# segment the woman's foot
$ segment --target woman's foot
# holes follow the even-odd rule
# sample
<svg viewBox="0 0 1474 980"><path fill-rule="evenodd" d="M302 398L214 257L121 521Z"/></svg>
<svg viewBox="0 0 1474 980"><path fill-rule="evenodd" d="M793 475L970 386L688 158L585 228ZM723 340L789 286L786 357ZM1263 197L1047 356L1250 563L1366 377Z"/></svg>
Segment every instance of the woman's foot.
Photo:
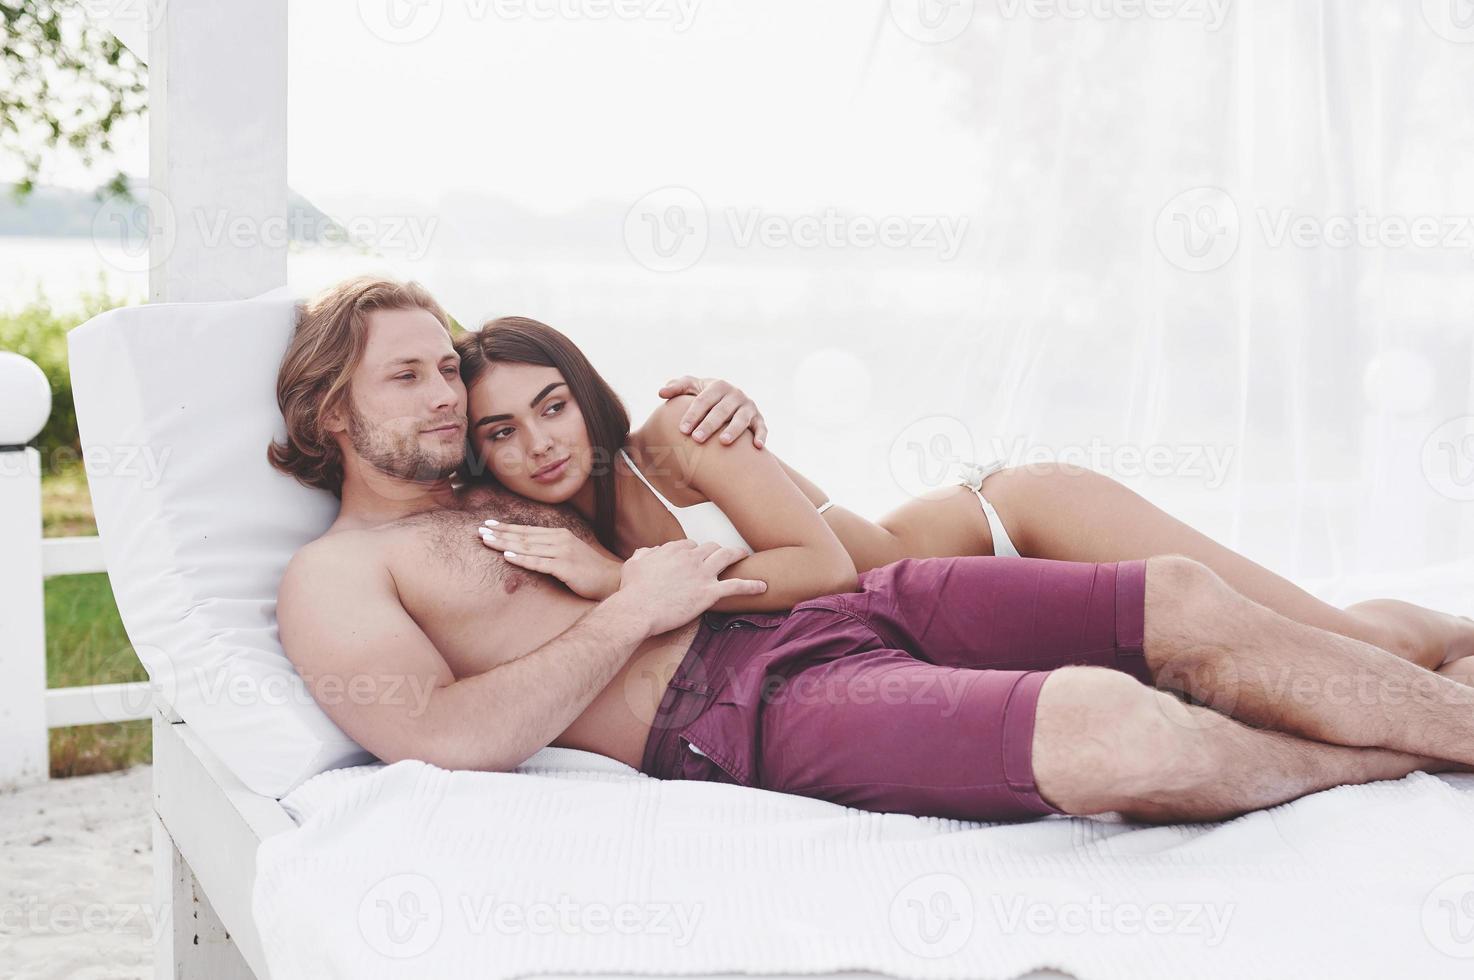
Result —
<svg viewBox="0 0 1474 980"><path fill-rule="evenodd" d="M1426 668L1436 670L1446 664L1474 656L1474 620L1429 609L1396 599L1372 599L1349 605L1345 611L1365 624L1366 636L1361 637L1401 657Z"/></svg>
<svg viewBox="0 0 1474 980"><path fill-rule="evenodd" d="M1467 685L1474 686L1474 658L1466 657L1447 664L1437 670L1440 675Z"/></svg>

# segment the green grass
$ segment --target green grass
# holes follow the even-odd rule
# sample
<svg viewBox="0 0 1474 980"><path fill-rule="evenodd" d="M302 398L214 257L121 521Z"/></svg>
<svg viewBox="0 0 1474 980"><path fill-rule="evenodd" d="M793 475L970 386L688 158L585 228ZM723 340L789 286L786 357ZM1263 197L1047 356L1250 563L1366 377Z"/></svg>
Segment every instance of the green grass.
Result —
<svg viewBox="0 0 1474 980"><path fill-rule="evenodd" d="M97 533L85 473L79 464L56 472L43 474L43 535L49 537L91 536Z"/></svg>
<svg viewBox="0 0 1474 980"><path fill-rule="evenodd" d="M52 688L146 680L146 675L129 642L118 613L106 574L90 574L53 577L45 582L47 685ZM53 778L110 771L151 761L150 721L137 721L53 729L50 733L50 770ZM47 537L90 535L96 533L84 472L78 467L43 477L43 531Z"/></svg>

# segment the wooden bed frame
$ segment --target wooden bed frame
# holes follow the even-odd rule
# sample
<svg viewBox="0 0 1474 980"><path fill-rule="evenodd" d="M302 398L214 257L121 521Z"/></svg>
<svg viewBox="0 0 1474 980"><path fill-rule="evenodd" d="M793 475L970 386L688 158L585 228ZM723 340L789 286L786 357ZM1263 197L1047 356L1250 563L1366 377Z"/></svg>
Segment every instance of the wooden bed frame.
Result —
<svg viewBox="0 0 1474 980"><path fill-rule="evenodd" d="M257 848L268 837L296 827L279 801L250 791L183 722L156 711L152 720L153 750L153 794L154 900L159 916L170 925L155 951L156 980L267 980L270 976L251 908Z"/></svg>

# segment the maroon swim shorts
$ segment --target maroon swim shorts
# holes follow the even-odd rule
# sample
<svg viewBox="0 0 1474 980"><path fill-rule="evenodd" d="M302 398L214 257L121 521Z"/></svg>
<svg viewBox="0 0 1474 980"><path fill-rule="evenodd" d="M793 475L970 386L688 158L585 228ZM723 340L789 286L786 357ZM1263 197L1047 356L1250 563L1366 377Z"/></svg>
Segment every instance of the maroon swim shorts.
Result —
<svg viewBox="0 0 1474 980"><path fill-rule="evenodd" d="M1009 557L964 557L898 561L860 575L860 591L808 600L786 613L708 613L665 692L643 754L641 771L658 778L712 780L819 798L869 810L981 820L1012 820L1061 812L1039 796L1031 756L1036 704L1048 671L1071 664L1114 668L1151 683L1143 655L1145 560L1092 563Z"/></svg>

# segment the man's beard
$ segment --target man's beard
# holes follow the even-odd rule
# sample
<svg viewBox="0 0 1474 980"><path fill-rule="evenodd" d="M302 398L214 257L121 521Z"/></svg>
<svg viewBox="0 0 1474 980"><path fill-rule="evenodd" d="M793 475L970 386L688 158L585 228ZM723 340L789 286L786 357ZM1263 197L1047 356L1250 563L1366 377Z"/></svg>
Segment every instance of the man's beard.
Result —
<svg viewBox="0 0 1474 980"><path fill-rule="evenodd" d="M451 444L438 453L423 448L418 439L418 432L406 439L401 439L386 426L376 426L364 418L349 400L347 434L356 453L365 462L386 475L399 479L418 482L435 482L451 476L462 466L465 456L464 441Z"/></svg>

